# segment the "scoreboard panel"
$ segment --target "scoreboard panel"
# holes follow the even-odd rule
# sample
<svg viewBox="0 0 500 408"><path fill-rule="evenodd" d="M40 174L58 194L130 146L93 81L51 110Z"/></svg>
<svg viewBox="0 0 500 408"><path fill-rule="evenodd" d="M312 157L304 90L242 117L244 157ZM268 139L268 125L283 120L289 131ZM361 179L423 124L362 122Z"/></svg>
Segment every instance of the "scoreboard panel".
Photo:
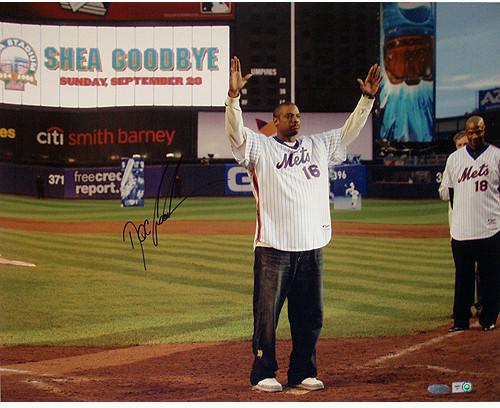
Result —
<svg viewBox="0 0 500 408"><path fill-rule="evenodd" d="M378 3L312 3L301 2L296 5L296 100L302 111L330 112L351 112L360 96L359 87L355 78L365 78L370 66L378 61Z"/></svg>
<svg viewBox="0 0 500 408"><path fill-rule="evenodd" d="M232 32L233 54L240 58L244 75L251 72L253 76L249 81L242 93L241 104L245 110L270 112L281 102L290 100L290 37L289 33L290 23L290 3L238 3L236 11L236 22Z"/></svg>
<svg viewBox="0 0 500 408"><path fill-rule="evenodd" d="M301 111L316 112L347 112L353 109L360 95L356 78L365 76L370 66L378 61L378 4L366 3L313 3L301 2L295 4L295 71L296 77L295 100ZM291 46L290 27L291 8L290 3L237 3L236 20L232 32L232 53L240 58L244 74L251 72L253 76L242 93L241 105L245 108L252 111L270 111L280 102L291 99L290 67L291 63Z"/></svg>

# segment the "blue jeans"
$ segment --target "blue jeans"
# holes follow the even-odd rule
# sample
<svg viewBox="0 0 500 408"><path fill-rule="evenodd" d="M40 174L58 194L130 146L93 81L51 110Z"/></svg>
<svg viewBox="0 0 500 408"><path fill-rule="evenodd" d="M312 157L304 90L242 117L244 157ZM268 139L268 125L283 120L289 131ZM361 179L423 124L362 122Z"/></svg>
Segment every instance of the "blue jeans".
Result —
<svg viewBox="0 0 500 408"><path fill-rule="evenodd" d="M278 367L275 350L276 332L280 313L285 300L288 299L288 316L291 330L292 344L288 374L288 385L295 385L308 377L313 377L317 376L316 353L316 345L322 326L323 315L322 296L322 276L323 264L322 249L298 252L281 251L271 248L255 247L253 309L254 319L254 329L252 345L254 360L249 381L254 385L264 378L275 378Z"/></svg>

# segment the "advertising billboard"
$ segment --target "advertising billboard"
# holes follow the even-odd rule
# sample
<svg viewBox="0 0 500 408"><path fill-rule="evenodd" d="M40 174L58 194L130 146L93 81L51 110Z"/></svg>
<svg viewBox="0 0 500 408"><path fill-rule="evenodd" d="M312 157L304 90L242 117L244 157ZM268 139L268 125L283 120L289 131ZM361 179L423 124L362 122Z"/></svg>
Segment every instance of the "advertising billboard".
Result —
<svg viewBox="0 0 500 408"><path fill-rule="evenodd" d="M380 107L380 138L391 141L412 142L431 142L434 137L435 105L435 4L427 3L381 3L380 56L383 79L379 95Z"/></svg>
<svg viewBox="0 0 500 408"><path fill-rule="evenodd" d="M252 185L250 177L246 169L236 164L225 164L225 186L224 191L225 195L252 195Z"/></svg>
<svg viewBox="0 0 500 408"><path fill-rule="evenodd" d="M111 162L119 163L120 157L130 157L134 154L139 154L149 161L163 161L167 153L176 153L188 158L196 157L195 134L195 126L196 114L189 111L175 111L155 108L146 109L96 110L62 111L52 110L48 111L27 107L20 108L3 106L0 110L0 135L5 135L0 138L0 160L19 162L64 163L72 165L91 164L100 164L107 165Z"/></svg>
<svg viewBox="0 0 500 408"><path fill-rule="evenodd" d="M0 22L0 103L51 107L84 108L127 106L223 106L226 96L227 80L229 73L229 26L165 26L151 27L67 26L17 24Z"/></svg>
<svg viewBox="0 0 500 408"><path fill-rule="evenodd" d="M500 110L500 87L484 90L479 90L479 105L478 107L480 111Z"/></svg>
<svg viewBox="0 0 500 408"><path fill-rule="evenodd" d="M107 168L77 168L75 169L65 169L64 180L64 194L65 198L96 199L106 198L107 199L120 197L120 186L122 177L122 173L119 169Z"/></svg>

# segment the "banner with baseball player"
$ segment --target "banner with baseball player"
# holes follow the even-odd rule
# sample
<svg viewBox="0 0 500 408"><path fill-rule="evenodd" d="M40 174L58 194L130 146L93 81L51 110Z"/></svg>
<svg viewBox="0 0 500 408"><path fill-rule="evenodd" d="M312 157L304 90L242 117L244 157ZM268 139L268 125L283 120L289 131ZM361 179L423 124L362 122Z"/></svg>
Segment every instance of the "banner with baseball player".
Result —
<svg viewBox="0 0 500 408"><path fill-rule="evenodd" d="M380 57L383 79L379 96L380 110L380 139L399 142L431 142L434 138L435 104L435 82L434 78L435 62L435 4L429 3L381 3L380 22Z"/></svg>
<svg viewBox="0 0 500 408"><path fill-rule="evenodd" d="M122 207L140 206L144 206L144 158L135 156L132 158L122 158L121 165L122 174L120 187L120 191Z"/></svg>
<svg viewBox="0 0 500 408"><path fill-rule="evenodd" d="M332 166L330 169L330 202L334 204L334 209L339 210L362 210L362 196L366 194L366 167L362 165L344 165L342 166Z"/></svg>

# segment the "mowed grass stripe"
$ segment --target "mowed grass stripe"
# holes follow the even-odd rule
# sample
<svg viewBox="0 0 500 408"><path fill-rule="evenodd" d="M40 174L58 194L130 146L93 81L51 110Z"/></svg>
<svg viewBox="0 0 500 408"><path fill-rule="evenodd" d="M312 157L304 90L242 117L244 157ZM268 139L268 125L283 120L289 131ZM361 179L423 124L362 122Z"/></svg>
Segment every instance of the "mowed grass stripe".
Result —
<svg viewBox="0 0 500 408"><path fill-rule="evenodd" d="M439 295L447 292L453 288L453 277L452 273L440 279L434 279L431 281L423 279L418 280L413 278L411 271L407 271L411 274L402 274L397 278L386 273L382 267L371 270L369 274L352 269L347 266L345 266L346 273L339 273L335 271L326 271L324 279L325 285L330 285L333 289L350 285L355 284L359 286L356 290L366 290L369 292L378 292L382 282L383 290L397 294L399 296L411 296L415 293L425 296Z"/></svg>
<svg viewBox="0 0 500 408"><path fill-rule="evenodd" d="M375 268L369 273L361 272L354 269L346 269L346 273L339 273L335 271L330 274L326 272L324 279L326 283L336 283L341 284L355 281L359 283L363 282L367 287L380 286L380 276L384 276L384 286L391 290L396 290L404 294L408 291L424 290L428 293L432 293L436 290L440 291L449 289L453 281L451 273L443 278L431 280L419 279L415 279L410 275L402 275L398 278L390 275L384 272L383 268Z"/></svg>
<svg viewBox="0 0 500 408"><path fill-rule="evenodd" d="M446 282L452 280L453 273L451 269L440 275L433 273L429 276L424 276L414 269L406 268L405 274L399 269L390 270L384 265L375 265L359 267L354 266L350 263L343 264L337 263L331 267L334 271L325 274L325 281L333 280L348 281L355 277L369 283L374 283L380 285L380 276L384 275L384 284L402 285L403 287L416 288L422 288L427 290L438 289L443 289L447 288Z"/></svg>
<svg viewBox="0 0 500 408"><path fill-rule="evenodd" d="M31 197L20 197L0 195L0 215L22 218L71 221L76 220L89 221L94 220L119 221L152 219L155 199L146 199L144 207L136 207L122 208L119 200L60 200L54 199L38 200ZM251 220L255 219L255 202L252 197L232 198L206 198L190 197L181 204L172 215L172 219L218 219L237 220L246 219ZM172 202L172 209L181 201L175 198ZM164 201L160 201L161 209ZM167 200L167 210L169 204Z"/></svg>
<svg viewBox="0 0 500 408"><path fill-rule="evenodd" d="M221 261L208 262L203 255L192 252L190 257L183 256L178 250L177 255L161 254L146 255L148 271L143 271L142 259L139 254L133 254L123 255L123 251L119 249L109 249L104 252L101 245L97 244L83 248L77 241L67 242L61 239L58 245L63 254L55 261L45 263L45 267L60 267L64 265L77 265L90 273L111 273L129 276L133 279L139 277L167 282L173 282L184 285L217 290L230 291L242 294L248 293L253 279L247 268L241 267L240 271L238 265L244 265L244 262L234 263L227 263L223 266ZM53 250L53 243L44 242L36 244L42 253ZM96 251L101 248L101 254L96 255ZM73 252L77 247L79 252Z"/></svg>
<svg viewBox="0 0 500 408"><path fill-rule="evenodd" d="M116 270L112 273L144 273L150 277L153 271L157 274L167 274L171 277L177 276L181 279L192 278L191 274L195 274L197 285L201 282L198 278L203 277L206 284L212 286L209 282L216 280L221 283L234 286L235 275L239 272L249 275L251 269L245 266L252 263L251 254L240 253L238 257L226 260L225 255L214 255L210 252L206 253L197 249L197 245L193 245L192 250L188 250L184 247L172 248L164 252L154 252L160 248L152 248L150 252L145 251L146 260L148 267L148 272L143 271L142 257L138 248L133 251L114 245L103 245L99 241L100 236L96 236L96 241L82 246L78 239L59 236L59 238L50 242L46 240L39 240L31 244L31 248L37 248L42 252L50 251L56 243L64 254L60 257L55 265L73 264L78 262L80 266L100 270L106 270L115 263L114 259L119 259L122 264L120 271ZM99 260L99 268L95 266L95 259ZM169 272L175 270L174 274Z"/></svg>
<svg viewBox="0 0 500 408"><path fill-rule="evenodd" d="M417 276L429 279L438 278L449 275L447 272L453 263L446 260L436 263L436 265L429 264L425 265L418 264L418 259L414 260L406 258L392 258L390 262L385 261L382 259L369 261L369 259L365 260L358 259L354 260L350 258L348 253L343 255L338 254L328 258L326 262L330 261L336 265L336 268L341 274L344 269L356 269L357 271L364 272L368 270L374 270L381 268L385 271L392 273L397 277L407 273L413 273Z"/></svg>
<svg viewBox="0 0 500 408"><path fill-rule="evenodd" d="M251 255L244 256L244 262L234 263L233 260L241 261L242 253L227 257L227 255L215 256L210 253L200 252L196 249L190 251L185 249L185 243L182 248L172 248L168 251L160 254L155 254L159 262L174 263L170 265L181 267L184 273L186 267L194 267L207 270L212 274L233 277L235 271L239 270L239 265L243 265L242 271L248 271L252 261ZM59 238L59 244L71 250L75 247L86 248L86 252L82 254L83 258L77 258L85 261L88 257L92 257L97 249L106 249L110 251L107 255L107 258L116 255L120 255L122 260L134 262L134 255L129 255L124 257L122 253L122 249L114 245L105 246L97 241L83 245L79 242L74 240L71 242L65 237ZM336 276L341 276L344 269L348 268L352 269L355 266L368 266L372 270L378 266L377 262L368 262L352 261L352 254L346 254L346 261L347 265L342 263L341 255L337 253L332 256L331 260L336 267ZM417 281L404 279L399 273L397 278L391 279L388 275L385 282L397 282L403 285L410 285L414 287L424 283ZM53 240L50 244L47 240L36 240L38 241L30 245L33 247L39 246L42 250L49 250L53 244L58 243ZM203 258L202 264L192 262L180 262L176 259L180 256L183 259L192 259ZM373 277L364 275L365 280L373 279ZM395 271L399 272L399 266L395 266ZM425 285L423 286L432 288L433 286ZM328 254L324 257L329 260ZM197 248L196 244L193 248ZM175 255L171 254L175 251Z"/></svg>
<svg viewBox="0 0 500 408"><path fill-rule="evenodd" d="M240 294L233 299L231 303L226 301L223 295L223 291L219 289L212 292L212 296L214 299L213 301L219 304L221 301L224 306L222 311L221 309L218 315L222 316L221 319L227 315L227 310L224 308L228 307L232 303L235 305L240 305L235 308L240 309L250 304L251 304L250 299L246 299ZM202 321L196 316L200 314L202 315L206 313L205 310L201 311L198 309L191 310L191 306L184 301L183 304L189 307L188 313L191 319L186 322L184 326L189 327L190 325L193 331L198 331L200 326L199 322ZM113 334L99 334L93 337L89 337L85 335L79 336L75 340L77 344L82 342L83 340L85 344L97 344L94 342L101 342L99 341L107 342L113 340ZM166 281L164 286L174 289L179 292L183 293L185 298L189 298L192 302L194 298L199 303L199 297L197 294L196 288L191 285L189 286L189 290L185 290L178 286L172 285L172 282ZM117 337L120 341L130 335L136 342L137 333L134 329L130 330L120 331L119 336ZM121 277L120 279L117 279L118 286L122 292L126 285ZM59 272L60 277L54 277L55 279L59 279L61 280L60 284L65 285L63 275L67 273L67 271ZM110 330L117 333L117 329L115 323L117 319L120 320L119 318L113 317L112 321L113 324ZM53 330L49 330L53 336L59 338L59 328ZM77 313L72 313L70 321L73 322L77 321ZM47 343L51 344L52 343L45 338L36 340L43 343ZM99 276L94 278L97 282L101 281L104 277L99 274ZM156 328L152 330L142 330L149 335L156 330ZM49 316L48 321L52 321L52 317L59 318L60 312L55 316ZM139 294L138 296L141 300L142 304L144 301L144 294ZM208 305L212 315L214 311L214 306ZM170 331L171 325L165 325L165 331ZM73 274L70 272L66 279L70 279L73 278ZM89 331L85 328L80 328L78 331L86 332ZM212 331L215 323L211 322L208 326L210 326ZM168 310L170 312L176 311L174 307L171 311L170 306ZM168 334L164 334L162 338L168 338ZM175 333L175 329L172 335L176 336L180 333ZM144 280L144 277L137 277L137 279ZM183 330L184 333L189 333L190 331ZM136 289L137 284L132 286ZM138 336L143 340L145 337ZM9 341L14 343L18 341L14 339L16 341ZM55 341L54 343L58 343L61 341ZM93 320L97 319L94 315ZM66 308L64 307L61 309L66 310ZM179 315L174 318L178 319ZM112 273L108 273L108 275L112 275ZM73 306L67 304L65 306ZM173 303L177 305L177 302ZM63 343L65 338L63 337ZM207 292L204 290L205 294ZM38 318L41 316L37 316ZM28 343L32 341L30 340Z"/></svg>
<svg viewBox="0 0 500 408"><path fill-rule="evenodd" d="M204 261L196 262L187 262L183 260L168 260L168 267L161 260L153 259L154 263L162 266L159 272L144 272L142 268L142 260L134 259L121 259L120 263L107 260L112 257L108 254L105 259L95 258L89 253L81 252L77 254L71 253L55 262L41 262L45 268L57 270L61 269L61 265L78 265L79 269L87 275L106 273L118 275L129 278L124 281L134 281L138 279L144 279L163 282L164 283L181 285L185 287L194 287L219 291L226 291L240 294L247 294L251 292L252 277L247 273L240 273L233 268L224 271L217 263L210 265Z"/></svg>
<svg viewBox="0 0 500 408"><path fill-rule="evenodd" d="M227 326L240 319L249 317L249 310L246 314L238 313L230 313L226 310L220 310L208 317L190 309L181 314L177 312L174 321L165 310L160 316L151 315L129 318L114 318L110 328L110 322L106 321L98 324L87 325L84 330L74 330L78 327L74 325L52 329L30 329L30 338L37 339L35 343L26 337L25 333L17 331L3 331L2 337L8 338L10 344L40 344L53 345L57 344L72 345L115 345L139 342L143 343L145 338L153 342L157 336L167 341L169 337L182 335L210 328Z"/></svg>
<svg viewBox="0 0 500 408"><path fill-rule="evenodd" d="M164 262L166 267L168 262L178 261L177 265L181 265L180 260L183 260L185 264L193 264L193 267L198 259L202 259L209 266L214 265L214 267L220 269L221 274L225 274L253 261L252 253L247 251L226 251L215 253L211 250L201 249L199 245L191 240L190 244L182 243L177 243L174 245L167 245L165 250L160 243L158 247L151 245L144 245L145 260L148 265L152 263L157 264L157 261ZM80 251L85 256L94 256L98 252L103 253L97 256L110 257L120 257L121 260L126 260L137 265L142 267L142 256L140 247L137 243L133 249L130 244L102 242L99 241L99 236L96 236L95 242L88 242L84 243L79 240L68 241L61 238L58 243L54 241L50 244L38 244L39 247L49 249L53 244L57 244L64 248L71 250L76 246L86 249ZM219 246L220 249L220 243L214 243L214 247ZM240 262L243 260L247 262Z"/></svg>
<svg viewBox="0 0 500 408"><path fill-rule="evenodd" d="M353 244L359 244L359 239L363 238L363 243L360 249L365 250L373 250L388 256L392 255L386 250L387 245L390 245L391 250L408 251L412 253L435 254L439 254L444 250L451 251L450 246L450 240L443 238L409 238L367 237L359 237L335 236L330 245L336 248L347 248L356 249Z"/></svg>
<svg viewBox="0 0 500 408"><path fill-rule="evenodd" d="M224 312L208 318L189 311L181 315L177 315L175 321L170 321L166 313L162 316L150 315L132 318L114 319L111 334L110 331L109 322L105 322L86 326L86 330L82 332L77 330L73 327L56 328L56 337L53 329L43 330L32 330L32 336L37 339L36 342L28 341L22 332L8 332L3 334L9 337L11 344L28 344L61 345L115 345L145 343L144 338L148 338L150 343L155 343L154 339L160 339L164 342L169 342L170 337L186 335L195 332L226 326L243 318L249 318L249 311L245 314ZM197 324L192 324L195 319Z"/></svg>
<svg viewBox="0 0 500 408"><path fill-rule="evenodd" d="M413 246L413 243L408 243L405 247L400 243L401 239L395 239L392 241L387 241L381 244L383 246L364 246L361 248L355 248L352 244L346 245L339 245L333 244L333 251L340 250L344 252L349 251L355 254L362 256L366 253L375 254L378 256L390 259L393 255L398 256L418 257L425 260L428 256L431 259L442 259L444 255L448 256L451 255L451 250L447 247L448 239L439 239L431 241L427 239L428 242L424 245ZM358 237L358 245L359 243L359 239L363 237Z"/></svg>
<svg viewBox="0 0 500 408"><path fill-rule="evenodd" d="M189 236L177 235L168 239L160 240L158 247L154 247L150 239L144 243L144 247L146 256L151 255L184 257L188 258L201 256L211 261L227 263L245 258L253 258L250 239L246 238L233 238L232 241L240 239L242 243L233 245L234 249L225 247L229 241L226 237L213 236L210 243L206 238L201 243ZM30 240L29 234L17 232L11 235L13 242L20 246L23 245L46 250L56 245L61 245L66 249L87 248L86 256L100 250L111 251L113 255L119 255L131 260L137 258L141 259L140 245L136 242L133 249L128 238L125 242L115 236L97 235L72 235L58 234L46 235L45 239L34 238Z"/></svg>
<svg viewBox="0 0 500 408"><path fill-rule="evenodd" d="M394 323L402 321L414 320L414 322L424 322L428 320L427 315L418 315L418 308L414 308L404 309L405 304L404 302L381 305L383 304L373 302L371 303L365 301L363 302L357 302L354 300L337 305L337 308L350 312L364 313L368 317L372 316L375 317L390 317ZM339 293L340 297L345 294Z"/></svg>
<svg viewBox="0 0 500 408"><path fill-rule="evenodd" d="M192 279L190 273L194 268L196 279L188 283L211 287L213 280L223 283L233 284L234 276L239 272L243 273L244 280L250 282L252 278L250 274L252 261L251 256L247 256L242 259L241 253L234 257L214 256L210 253L199 252L195 249L190 251L185 246L181 248L170 248L168 252L153 255L155 265L161 265L160 274L164 274L172 270L177 272L173 274L169 273L169 277L182 275L183 279ZM114 246L105 247L97 241L83 246L79 241L69 241L62 236L59 243L63 249L71 250L76 247L86 249L77 255L68 252L71 259L67 259L69 263L76 262L93 267L88 261L93 258L97 250L106 250L104 257L108 259L120 256L120 260L128 262L121 269L122 273L128 271L134 274L138 272L139 263L134 264L134 256L130 254L126 256L123 255L123 250ZM414 281L412 277L404 276L399 273L397 277L392 278L386 274L384 281L386 285L393 284L393 288L398 287L403 291L409 288L424 288L432 290L436 288L443 288L448 289L449 285L445 283ZM341 270L348 269L352 272L354 265L359 264L348 257L346 265L339 261L339 254L332 256L332 263L337 271L332 278L342 284L343 280L338 278L342 276ZM378 277L358 273L357 276L370 288L370 282L378 283ZM42 251L49 250L55 242L48 243L45 239L44 241L38 241L38 245ZM372 270L377 269L378 263L373 262L364 264ZM113 263L100 261L100 265L105 271L107 266ZM344 276L347 281L351 279L352 274ZM325 276L325 281L329 282L328 277ZM64 264L66 259L59 260ZM395 272L400 270L397 266Z"/></svg>
<svg viewBox="0 0 500 408"><path fill-rule="evenodd" d="M351 285L344 288L334 288L329 295L324 297L331 302L335 302L335 308L361 312L364 311L367 315L388 316L395 318L406 320L418 315L422 309L428 309L430 304L438 310L438 306L452 305L452 296L446 296L438 297L433 301L419 302L415 302L415 298L406 298L393 296L388 292L381 291L376 295L368 291L361 290L358 292L352 292L358 289L355 285Z"/></svg>
<svg viewBox="0 0 500 408"><path fill-rule="evenodd" d="M115 205L96 203L88 203L84 201L41 200L33 202L20 202L5 206L2 200L0 203L3 207L0 213L2 215L19 218L37 219L54 221L89 220L107 220L116 218L121 209L119 203L114 203ZM141 217L144 213L128 209L124 209L120 215Z"/></svg>
<svg viewBox="0 0 500 408"><path fill-rule="evenodd" d="M169 248L188 247L196 247L207 252L211 250L227 252L231 254L246 253L253 254L253 236L241 235L233 235L229 236L223 235L206 236L202 235L194 235L176 234L159 234L158 247L153 246L151 236L143 244L145 248L153 248L156 250L169 251ZM99 238L101 235L105 241L126 248L132 249L129 236L125 235L125 240L122 239L122 234L107 235L103 234L96 235L92 234L84 234L78 235L78 241L91 243L97 240L104 241ZM52 234L50 239L55 241L57 236L62 234ZM135 249L139 247L137 239L133 239ZM62 236L68 236L67 233Z"/></svg>
<svg viewBox="0 0 500 408"><path fill-rule="evenodd" d="M447 224L447 204L439 200L391 200L369 199L363 199L363 211L333 211L333 220L339 220L378 223L413 224Z"/></svg>
<svg viewBox="0 0 500 408"><path fill-rule="evenodd" d="M441 294L447 292L452 286L451 284L447 287L430 291L421 289L415 290L415 286L403 285L386 285L382 288L361 279L353 279L350 281L342 281L338 279L332 282L328 281L324 282L324 288L328 291L334 291L354 292L360 295L363 300L367 301L373 296L378 302L380 298L391 299L397 301L401 301L412 306L413 303L432 303L434 298L439 303L438 299Z"/></svg>
<svg viewBox="0 0 500 408"><path fill-rule="evenodd" d="M426 259L425 254L412 253L410 254L404 251L391 251L390 257L385 256L378 251L371 251L367 250L362 253L354 253L351 251L350 253L335 251L334 256L338 255L340 259L347 261L352 261L361 265L365 262L370 261L375 263L380 262L387 263L388 258L396 264L400 264L400 267L405 267L405 265L413 265L419 267L431 267L434 269L437 267L445 267L449 264L448 259L443 259L443 254L447 254L451 260L451 254L448 254L448 251L443 251L442 257L437 257L434 259Z"/></svg>
<svg viewBox="0 0 500 408"><path fill-rule="evenodd" d="M133 214L142 214L152 217L155 199L151 198L146 199L144 207L138 207L122 208L119 200L68 200L50 199L38 200L32 197L23 197L0 195L0 203L2 206L2 213L7 212L11 214L19 213L24 215L29 214L39 215L48 214L63 215L63 213L71 213L80 219L88 214L115 214L119 216ZM231 198L221 197L217 198L189 197L179 207L175 213L183 212L187 215L205 215L210 212L225 212L231 209L236 209L240 212L246 210L255 211L256 207L255 202L252 197ZM172 207L179 203L180 199L172 199ZM161 208L163 208L163 198L160 202ZM168 210L169 200L167 200L167 208Z"/></svg>
<svg viewBox="0 0 500 408"><path fill-rule="evenodd" d="M85 254L77 254L67 258L61 259L61 263L55 263L44 265L48 267L59 267L62 265L73 264L77 263L80 268L86 269L95 273L108 273L126 276L132 279L140 278L168 283L174 283L185 286L232 292L243 294L248 293L252 281L251 277L247 277L236 273L235 269L225 271L219 266L212 266L206 263L200 262L184 262L177 259L167 260L168 265L158 257L151 257L148 264L148 271L143 271L142 260L122 260L119 265L112 261L103 260L99 258L99 267L95 267L95 259Z"/></svg>
<svg viewBox="0 0 500 408"><path fill-rule="evenodd" d="M206 253L194 251L186 251L185 249L173 248L176 255L172 256L169 252L158 254L160 262L167 260L168 261L180 255L183 258L194 255L203 258L205 266L209 267L211 272L217 274L222 271L222 275L226 275L226 271L232 277L234 271L239 269L232 261L233 259L237 260L241 260L241 252L237 256L228 260L224 257L211 255L210 253ZM98 249L105 249L114 250L108 255L121 255L123 260L122 248L118 248L117 245L105 247L100 242L93 242L84 246L79 242L70 242L67 238L62 237L59 243L64 246L65 244L69 250L75 247L86 247L88 251L83 254L83 260L90 256ZM352 254L347 254L346 259L347 266L342 263L341 256L337 253L331 259L337 270L336 276L342 275L341 271L349 267L351 270L353 266L371 266L370 270L379 265L373 262L365 261L367 262L353 261ZM38 245L42 250L48 250L55 242L48 243L46 240L38 240L30 246L35 247ZM411 282L402 278L401 274L398 274L397 280L401 283L414 286L420 284L420 282ZM245 258L246 262L240 263L236 265L244 265L242 271L248 270L247 266L252 261L251 257L247 256ZM192 262L188 263L176 261L175 266L201 266ZM229 263L230 267L228 269L221 267L220 263ZM124 258L133 263L134 256L130 255ZM399 267L395 266L395 271L399 272ZM365 279L369 280L373 277L365 276ZM329 260L328 254L324 257Z"/></svg>
<svg viewBox="0 0 500 408"><path fill-rule="evenodd" d="M119 221L152 219L154 204L155 199L145 199L145 207L133 208L121 208L119 200L57 200L53 199L37 200L31 197L21 197L5 195L0 195L0 215L21 218L30 218L50 220L97 220L108 220ZM358 222L408 224L447 224L447 204L438 200L391 200L363 199L363 211L332 211L334 221L338 220ZM192 220L196 219L213 220L256 220L256 209L253 197L215 197L211 198L201 197L190 197L172 214L172 219L183 219ZM175 205L179 200L174 200Z"/></svg>
<svg viewBox="0 0 500 408"><path fill-rule="evenodd" d="M438 239L421 239L427 244L418 246L412 241L406 243L406 245L401 244L401 239L395 239L391 241L385 241L379 245L372 246L364 245L360 248L354 246L352 241L346 244L338 245L333 243L333 253L339 251L343 253L349 251L354 259L361 260L370 259L374 259L403 261L402 265L415 263L420 264L430 264L435 265L446 260L451 258L451 251L449 247L449 240L442 238ZM404 262L405 258L408 262Z"/></svg>
<svg viewBox="0 0 500 408"><path fill-rule="evenodd" d="M178 261L174 259L170 261L167 269L169 270L174 266L177 273L174 274L163 271L154 274L154 279L164 279L166 274L169 278L180 275L182 282L176 281L185 285L187 280L189 285L208 287L212 287L212 285L207 283L207 279L210 280L216 275L227 277L231 280L231 285L234 277L234 268L228 269L229 277L225 272L221 273L218 271L225 270L217 264L218 258L213 266L205 260L200 264L189 262ZM363 293L370 292L377 292L379 289L369 286L351 285L347 286L340 281L337 277L333 277L340 288ZM84 263L90 256L93 249L89 249L86 253L81 253L76 259L72 256L74 260L78 261L81 259ZM186 273L191 271L191 266L196 268L197 279L190 278ZM416 301L428 301L428 298L422 299L416 297L412 298L410 299ZM403 279L399 284L400 287L404 287L406 283ZM329 288L329 282L327 279L324 287ZM68 244L69 247L73 247L76 244L73 242ZM165 258L170 258L169 254L162 257ZM242 291L238 284L238 292ZM186 254L181 254L183 260ZM251 278L249 278L247 283L251 283ZM242 293L248 293L245 288ZM199 272L201 269L208 273ZM125 272L122 268L120 274ZM222 286L225 286L224 281L222 281ZM235 290L233 284L231 290ZM110 252L108 259L112 254ZM104 264L104 270L107 264ZM150 272L147 277L150 278ZM391 297L389 294L385 296ZM365 284L368 281L364 280ZM335 286L331 284L332 288ZM381 293L385 293L383 290Z"/></svg>
<svg viewBox="0 0 500 408"><path fill-rule="evenodd" d="M198 249L202 249L207 253L211 250L232 254L245 253L253 254L253 236L241 235L234 235L228 236L222 235L212 236L173 234L159 234L158 247L153 246L151 236L143 244L145 249L153 249L167 252L169 248L190 247L196 245ZM67 242L68 239L76 239L81 243L88 245L93 245L96 241L105 248L118 247L133 250L131 245L129 236L125 235L124 241L121 233L115 234L63 234L55 234L45 233L43 241L47 241L50 243L56 243ZM10 236L18 241L32 237L32 233L28 231L0 229L5 236ZM29 243L30 245L38 243L41 239L34 238ZM133 240L135 248L139 248L139 243L135 236Z"/></svg>
<svg viewBox="0 0 500 408"><path fill-rule="evenodd" d="M385 245L388 250L386 254L380 252L380 250L367 248L358 250L351 247L335 248L332 249L332 256L338 255L343 258L348 257L359 262L364 262L371 259L389 262L394 259L395 263L402 261L401 266L414 263L418 265L422 264L426 265L443 266L448 260L452 259L451 252L446 249L431 255L432 254L426 254L426 250L418 251L411 251L411 247L406 250L391 250L390 244Z"/></svg>
<svg viewBox="0 0 500 408"><path fill-rule="evenodd" d="M214 291L210 288L190 286L188 290L183 284L171 280L153 279L138 276L133 279L123 279L123 277L112 274L95 276L96 275L81 275L79 281L75 283L79 270L74 268L64 271L51 270L50 277L43 275L34 275L19 267L15 275L2 274L2 290L18 285L18 289L25 287L15 298L8 294L3 298L4 306L8 304L7 301L25 298L33 302L32 296L48 296L48 292L57 288L57 298L45 299L51 302L40 302L40 307L44 307L52 302L59 303L63 301L67 303L67 306L72 306L72 303L82 301L81 297L89 290L96 291L100 293L110 292L114 296L110 298L100 297L93 293L89 296L88 300L96 300L107 303L111 306L117 306L116 299L121 299L122 296L147 304L151 302L149 297L143 299L139 298L145 294L141 292L153 290L157 297L165 293L175 294L175 298L184 299L183 303L175 303L168 309L174 313L185 309L186 300L192 302L191 296L202 294L208 299L219 299L226 296L222 291ZM241 296L235 296L233 303L237 304L241 303ZM63 314L72 311L64 309L56 313ZM72 315L72 319L77 319L78 312ZM128 309L128 305L121 305L120 308ZM92 310L79 310L84 314ZM73 296L64 298L64 294ZM8 321L2 320L2 325ZM54 309L49 308L50 312Z"/></svg>
<svg viewBox="0 0 500 408"><path fill-rule="evenodd" d="M233 236L215 235L211 236L191 235L161 235L159 237L159 245L154 249L162 250L169 253L171 249L195 249L207 253L218 253L222 255L227 254L232 255L253 254L253 237L237 235ZM148 239L145 245L153 248L152 241ZM124 243L131 247L129 237Z"/></svg>
<svg viewBox="0 0 500 408"><path fill-rule="evenodd" d="M383 266L384 270L391 271L399 278L402 274L414 274L413 278L418 279L424 278L431 279L449 276L449 271L453 264L451 253L448 246L450 242L446 239L438 239L404 240L400 239L388 240L371 246L365 245L366 238L340 238L325 249L325 263L331 262L335 266L342 265L342 268L335 267L340 274L346 266L356 268L360 271L368 273L378 266ZM422 243L417 251L415 248L418 243Z"/></svg>
<svg viewBox="0 0 500 408"><path fill-rule="evenodd" d="M378 256L390 259L393 255L400 256L419 257L423 259L428 257L432 259L442 259L443 255L451 255L451 249L447 247L448 239L443 239L429 240L427 239L422 241L429 241L425 244L413 245L413 243L407 243L407 245L402 245L401 239L393 239L395 240L382 242L380 246L364 246L361 248L355 248L352 243L345 245L341 245L333 244L333 251L341 250L342 252L350 251L361 256L366 253L375 254ZM357 245L360 239L367 239L362 237L358 237Z"/></svg>

